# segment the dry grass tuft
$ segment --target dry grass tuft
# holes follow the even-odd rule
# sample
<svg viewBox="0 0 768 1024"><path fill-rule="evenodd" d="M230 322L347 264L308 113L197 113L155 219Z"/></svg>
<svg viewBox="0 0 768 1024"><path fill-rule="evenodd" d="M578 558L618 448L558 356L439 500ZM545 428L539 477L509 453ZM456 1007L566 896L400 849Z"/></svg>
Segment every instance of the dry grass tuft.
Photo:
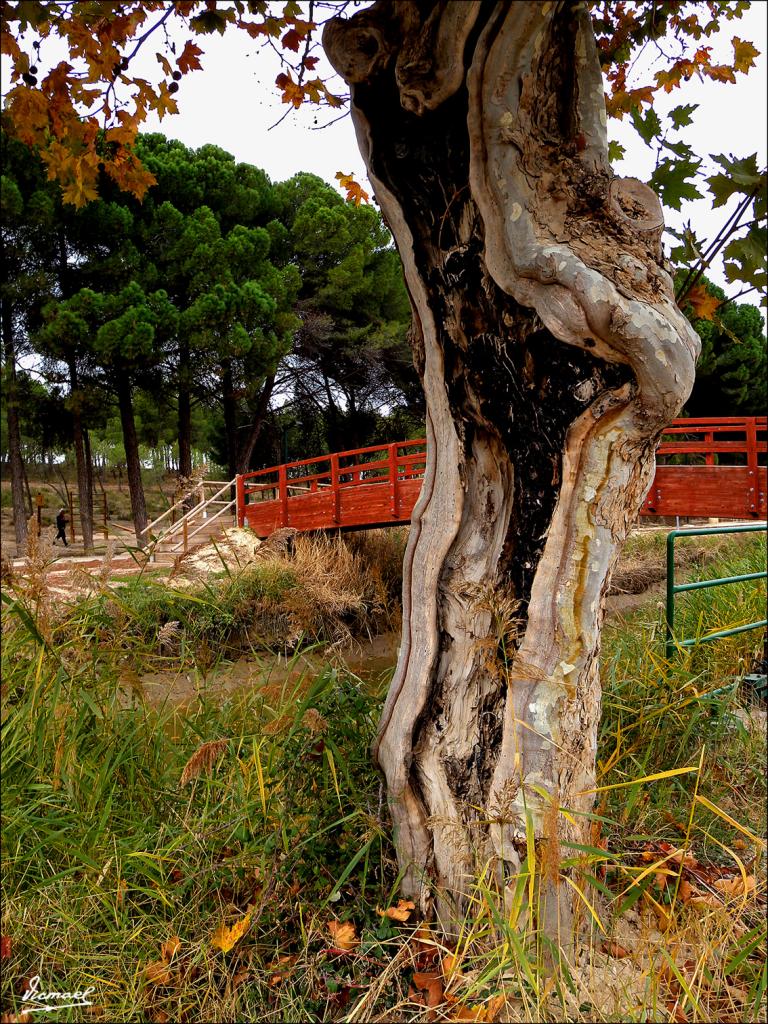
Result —
<svg viewBox="0 0 768 1024"><path fill-rule="evenodd" d="M183 769L179 782L179 789L183 787L206 771L210 773L213 766L226 750L229 743L229 739L223 739L207 742L201 745L189 759Z"/></svg>

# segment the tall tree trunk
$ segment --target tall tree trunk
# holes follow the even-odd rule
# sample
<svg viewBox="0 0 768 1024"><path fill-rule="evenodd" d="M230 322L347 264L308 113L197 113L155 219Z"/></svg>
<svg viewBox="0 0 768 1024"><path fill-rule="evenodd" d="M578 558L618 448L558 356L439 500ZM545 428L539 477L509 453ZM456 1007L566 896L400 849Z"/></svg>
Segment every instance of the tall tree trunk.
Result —
<svg viewBox="0 0 768 1024"><path fill-rule="evenodd" d="M76 363L74 357L68 361L74 448L75 452L78 493L80 509L80 519L84 550L87 554L93 550L93 516L92 501L87 464L81 410L81 395L79 387Z"/></svg>
<svg viewBox="0 0 768 1024"><path fill-rule="evenodd" d="M558 868L560 841L584 842L593 795L600 698L598 659L605 590L612 567L652 478L657 439L690 393L699 341L676 306L659 245L663 221L658 198L638 181L612 177L608 161L602 80L586 6L572 3L405 3L394 0L327 24L323 43L334 66L351 83L353 119L371 182L400 250L417 323L415 357L427 401L428 458L424 485L413 517L404 570L404 627L399 661L383 713L374 753L386 779L405 892L454 928L466 910L479 865L492 863L500 896L510 903L534 838L541 890L530 912L542 932L565 943L570 933L571 898Z"/></svg>
<svg viewBox="0 0 768 1024"><path fill-rule="evenodd" d="M6 402L6 411L14 528L18 555L26 542L27 534L27 521L25 511L24 488L24 468L21 450L21 438L19 416L19 400L16 373L16 357L11 306L6 300L1 309L4 370L4 386Z"/></svg>
<svg viewBox="0 0 768 1024"><path fill-rule="evenodd" d="M179 459L179 476L189 479L192 475L191 428L191 377L190 350L187 342L183 339L180 343L178 375L178 437Z"/></svg>
<svg viewBox="0 0 768 1024"><path fill-rule="evenodd" d="M222 388L223 412L227 453L227 459L228 475L230 480L236 475L238 455L237 448L236 413L236 403L232 370L230 360L225 360L222 365Z"/></svg>
<svg viewBox="0 0 768 1024"><path fill-rule="evenodd" d="M329 451L334 452L339 451L339 445L338 410L334 400L328 377L324 369L322 373L327 402L326 419Z"/></svg>
<svg viewBox="0 0 768 1024"><path fill-rule="evenodd" d="M275 384L275 378L274 374L266 378L259 395L255 410L253 411L251 424L246 439L240 447L237 458L237 466L236 471L240 474L248 472L255 445L261 433Z"/></svg>
<svg viewBox="0 0 768 1024"><path fill-rule="evenodd" d="M92 457L89 432L87 428L83 426L83 441L85 465L85 476L87 492L86 498L91 514L91 525L93 530L94 502L94 478Z"/></svg>
<svg viewBox="0 0 768 1024"><path fill-rule="evenodd" d="M132 516L138 546L143 547L145 543L145 530L148 522L142 481L138 442L136 432L130 381L126 372L118 373L117 393L124 447Z"/></svg>

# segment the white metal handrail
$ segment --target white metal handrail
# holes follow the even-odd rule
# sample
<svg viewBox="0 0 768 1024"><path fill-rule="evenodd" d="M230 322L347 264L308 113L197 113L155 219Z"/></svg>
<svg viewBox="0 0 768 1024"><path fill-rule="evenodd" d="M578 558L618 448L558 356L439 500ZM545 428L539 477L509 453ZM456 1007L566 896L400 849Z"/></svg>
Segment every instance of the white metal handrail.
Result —
<svg viewBox="0 0 768 1024"><path fill-rule="evenodd" d="M173 551L179 550L180 546L186 545L185 549L189 546L189 542L203 529L208 526L225 513L229 509L236 504L236 500L232 499L223 506L214 516L204 519L196 529L189 533L169 549ZM165 539L169 539L167 534Z"/></svg>
<svg viewBox="0 0 768 1024"><path fill-rule="evenodd" d="M185 522L188 525L191 520L202 514L207 507L214 503L218 503L217 500L223 492L236 484L234 480L227 482L209 498L204 502L195 506L190 510L180 519L175 522L171 527L158 537L156 542L166 539L178 532L179 529L183 529ZM150 527L147 527L145 534L149 532Z"/></svg>
<svg viewBox="0 0 768 1024"><path fill-rule="evenodd" d="M200 492L204 492L205 487L220 485L220 490L216 493L219 494L226 488L234 485L235 481L203 480L190 489L177 501L145 528L145 536L149 536L155 527L175 511L186 504L191 497ZM198 509L208 502L199 502L193 508Z"/></svg>

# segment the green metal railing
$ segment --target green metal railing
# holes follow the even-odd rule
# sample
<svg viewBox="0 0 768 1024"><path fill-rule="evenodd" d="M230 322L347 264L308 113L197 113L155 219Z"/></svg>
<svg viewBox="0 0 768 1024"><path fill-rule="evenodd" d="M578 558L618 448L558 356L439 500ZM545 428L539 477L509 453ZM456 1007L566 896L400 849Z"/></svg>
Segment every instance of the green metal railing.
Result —
<svg viewBox="0 0 768 1024"><path fill-rule="evenodd" d="M733 635L768 625L767 619L712 633L700 638L678 640L674 639L674 615L675 595L679 593L708 588L733 583L754 580L768 577L768 572L765 571L682 584L675 584L674 544L678 537L740 533L764 531L768 528L768 524L750 524L739 526L683 529L671 531L667 537L667 589L666 612L666 655L669 660L677 647L692 647L699 643Z"/></svg>

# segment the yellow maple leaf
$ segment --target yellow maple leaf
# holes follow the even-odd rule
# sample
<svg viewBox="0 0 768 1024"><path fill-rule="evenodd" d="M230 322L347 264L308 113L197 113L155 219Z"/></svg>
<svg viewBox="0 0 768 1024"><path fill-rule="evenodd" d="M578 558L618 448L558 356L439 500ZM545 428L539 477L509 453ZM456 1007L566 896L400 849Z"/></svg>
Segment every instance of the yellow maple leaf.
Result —
<svg viewBox="0 0 768 1024"><path fill-rule="evenodd" d="M94 182L81 180L75 180L68 183L62 190L62 198L65 203L71 204L78 208L82 208L88 202L98 198L98 191Z"/></svg>
<svg viewBox="0 0 768 1024"><path fill-rule="evenodd" d="M233 925L229 927L222 922L215 931L211 938L211 944L225 953L230 951L246 932L250 924L252 912L250 909L242 918Z"/></svg>
<svg viewBox="0 0 768 1024"><path fill-rule="evenodd" d="M760 53L751 42L742 40L737 36L732 38L732 44L734 52L734 68L738 71L746 73L755 63L754 58L760 55Z"/></svg>
<svg viewBox="0 0 768 1024"><path fill-rule="evenodd" d="M690 290L685 298L685 302L689 303L692 307L694 316L701 319L709 320L713 319L716 311L720 304L720 300L716 297L710 294L706 288L702 285L696 285Z"/></svg>
<svg viewBox="0 0 768 1024"><path fill-rule="evenodd" d="M339 187L345 189L347 194L346 197L347 201L354 201L355 205L359 206L362 201L369 202L369 194L363 190L360 184L356 182L352 173L348 174L341 172L337 172L335 176L339 183Z"/></svg>

